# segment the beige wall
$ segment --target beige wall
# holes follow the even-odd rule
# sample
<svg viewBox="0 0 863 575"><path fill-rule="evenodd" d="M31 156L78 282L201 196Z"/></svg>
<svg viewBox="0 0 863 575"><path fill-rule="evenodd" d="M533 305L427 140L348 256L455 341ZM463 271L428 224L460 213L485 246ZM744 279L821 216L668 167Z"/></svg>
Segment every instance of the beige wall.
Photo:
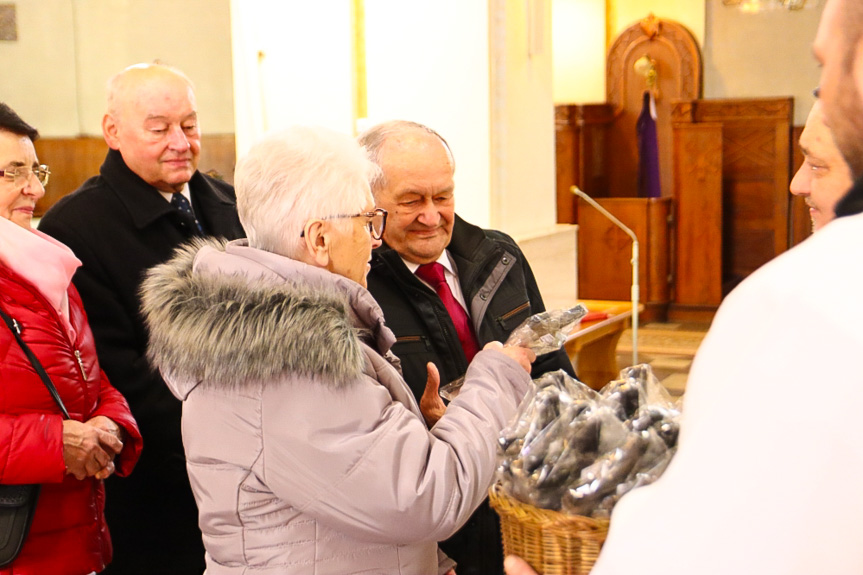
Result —
<svg viewBox="0 0 863 575"><path fill-rule="evenodd" d="M709 98L794 96L794 125L803 125L814 100L812 93L819 80L819 69L810 49L820 18L821 8L805 9L797 11L773 10L755 14L747 14L721 5L717 1L709 2L706 17L706 43L703 49L704 69L704 97Z"/></svg>
<svg viewBox="0 0 863 575"><path fill-rule="evenodd" d="M605 64L607 49L622 31L652 13L657 17L678 21L689 29L700 44L704 37L705 3L694 0L553 0L554 103L590 103L606 101Z"/></svg>
<svg viewBox="0 0 863 575"><path fill-rule="evenodd" d="M138 62L159 59L183 69L196 84L202 127L205 133L232 133L234 125L229 10L227 0L15 0L19 40L12 42L0 42L0 62L6 63L0 96L47 137L68 137L82 135L101 135L101 119L105 106L104 87L108 78L123 67Z"/></svg>
<svg viewBox="0 0 863 575"><path fill-rule="evenodd" d="M491 224L515 236L544 232L554 227L556 221L555 184L554 111L552 88L551 4L550 0L494 0L491 11L491 155L489 159L491 170Z"/></svg>
<svg viewBox="0 0 863 575"><path fill-rule="evenodd" d="M237 149L240 156L265 132L297 124L314 124L351 134L354 129L354 70L352 34L353 26L351 8L353 0L330 0L315 2L274 2L270 0L230 0L234 66L234 94Z"/></svg>
<svg viewBox="0 0 863 575"><path fill-rule="evenodd" d="M455 157L456 210L460 215L479 225L500 225L491 214L490 138L489 23L489 2L478 0L467 2L460 0L365 0L365 57L368 118L363 121L365 125L391 119L406 119L424 123L436 130L449 142Z"/></svg>
<svg viewBox="0 0 863 575"><path fill-rule="evenodd" d="M411 0L363 0L365 66L359 82L364 79L368 118L355 118L359 127L396 117L422 122L436 129L448 140L456 158L456 210L469 221L519 235L553 227L555 221L553 104L551 90L551 0ZM296 4L267 11L264 1L232 0L237 101L237 136L240 147L265 124L269 130L280 126L274 119L278 114L284 122L327 123L348 133L353 130L352 122L342 120L345 110L353 110L356 92L344 64L353 60L352 37L344 26L353 4L345 0L328 0L312 13ZM273 26L261 19L281 22L293 16L295 20L287 34L283 26ZM266 51L264 82L255 55L261 50ZM296 60L301 53L307 66Z"/></svg>
<svg viewBox="0 0 863 575"><path fill-rule="evenodd" d="M602 102L606 100L606 83L605 64L607 40L606 35L606 0L553 0L552 9L553 85L553 98L555 103L583 103Z"/></svg>
<svg viewBox="0 0 863 575"><path fill-rule="evenodd" d="M79 105L77 94L77 63L74 49L75 41L72 8L70 0L19 0L15 2L17 21L17 41L0 41L0 62L4 63L3 79L0 85L0 98L18 112L25 120L39 129L43 136L61 136L76 135L80 132Z"/></svg>

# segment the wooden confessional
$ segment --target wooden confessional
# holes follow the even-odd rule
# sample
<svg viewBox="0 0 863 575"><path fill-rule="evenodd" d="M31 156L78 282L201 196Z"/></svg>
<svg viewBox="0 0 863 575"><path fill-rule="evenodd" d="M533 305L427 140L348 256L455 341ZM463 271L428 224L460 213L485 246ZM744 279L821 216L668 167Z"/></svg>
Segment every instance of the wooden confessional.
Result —
<svg viewBox="0 0 863 575"><path fill-rule="evenodd" d="M635 232L640 244L639 284L645 319L709 320L724 295L744 277L788 247L792 233L789 186L791 172L793 103L791 98L702 100L702 68L700 52L692 34L682 24L649 16L624 31L610 47L607 62L607 103L556 106L557 211L559 223L578 223L578 296L587 299L629 299L631 282L631 243L629 238L596 210L570 192L576 184ZM638 150L636 124L645 90L654 90L661 193L659 198L638 198Z"/></svg>

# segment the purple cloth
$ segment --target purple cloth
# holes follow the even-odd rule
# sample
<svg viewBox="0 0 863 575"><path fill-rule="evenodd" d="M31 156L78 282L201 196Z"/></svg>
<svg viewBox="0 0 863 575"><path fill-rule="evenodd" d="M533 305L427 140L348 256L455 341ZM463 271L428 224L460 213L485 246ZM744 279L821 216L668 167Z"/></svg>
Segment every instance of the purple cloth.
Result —
<svg viewBox="0 0 863 575"><path fill-rule="evenodd" d="M651 95L649 91L645 91L643 95L643 104L641 112L637 120L636 126L638 143L639 158L638 197L661 197L659 161L656 121L651 112Z"/></svg>

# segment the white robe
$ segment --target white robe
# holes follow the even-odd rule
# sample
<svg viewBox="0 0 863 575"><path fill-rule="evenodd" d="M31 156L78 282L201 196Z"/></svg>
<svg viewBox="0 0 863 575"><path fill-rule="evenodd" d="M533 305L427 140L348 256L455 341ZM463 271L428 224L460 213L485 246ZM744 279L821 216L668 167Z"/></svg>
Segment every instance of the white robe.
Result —
<svg viewBox="0 0 863 575"><path fill-rule="evenodd" d="M863 214L837 219L797 247L757 270L725 299L693 363L684 402L679 451L660 481L625 495L612 513L610 534L592 575L829 574L863 573L863 249Z"/></svg>

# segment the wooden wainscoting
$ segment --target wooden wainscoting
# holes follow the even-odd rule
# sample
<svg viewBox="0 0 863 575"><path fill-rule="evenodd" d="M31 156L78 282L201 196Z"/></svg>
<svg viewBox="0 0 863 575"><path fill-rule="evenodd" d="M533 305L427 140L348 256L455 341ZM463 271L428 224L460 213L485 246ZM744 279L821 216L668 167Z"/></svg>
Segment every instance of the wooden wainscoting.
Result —
<svg viewBox="0 0 863 575"><path fill-rule="evenodd" d="M109 148L102 137L84 137L72 138L54 138L44 137L34 142L39 161L50 166L51 174L45 196L38 202L35 215L40 218L48 208L61 198L77 189L85 180L99 173L99 169ZM214 175L232 183L236 156L235 147L235 136L231 134L202 135L201 152L198 166L200 171Z"/></svg>
<svg viewBox="0 0 863 575"><path fill-rule="evenodd" d="M108 146L102 137L54 138L43 137L35 142L36 152L40 162L48 165L51 171L50 179L44 196L36 205L35 217L41 217L47 209L64 196L78 188L86 179L97 174L108 150Z"/></svg>

